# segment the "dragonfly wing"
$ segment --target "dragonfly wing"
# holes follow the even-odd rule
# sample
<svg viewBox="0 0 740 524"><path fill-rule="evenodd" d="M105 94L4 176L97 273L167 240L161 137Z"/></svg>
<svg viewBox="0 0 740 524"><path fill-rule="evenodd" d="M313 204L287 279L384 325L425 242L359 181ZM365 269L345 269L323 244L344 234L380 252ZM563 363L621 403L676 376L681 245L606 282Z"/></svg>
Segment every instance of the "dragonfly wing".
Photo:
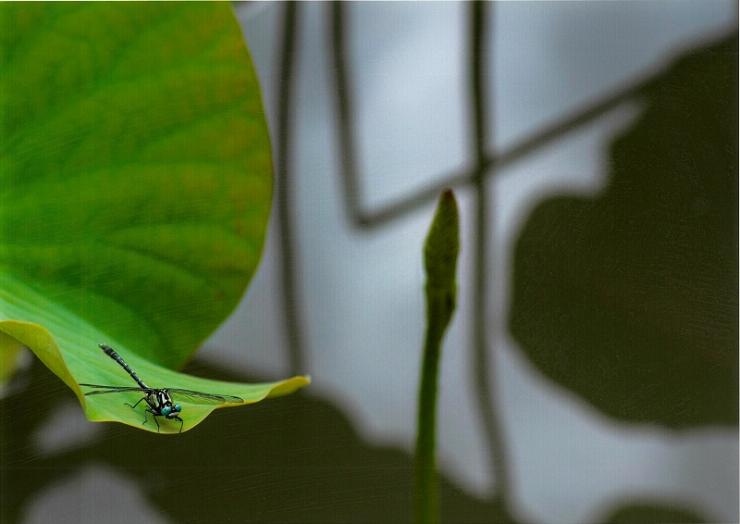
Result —
<svg viewBox="0 0 740 524"><path fill-rule="evenodd" d="M236 396L206 393L197 391L175 388L167 388L168 393L173 394L178 397L183 397L195 402L218 403L235 403L239 404L245 401L241 398Z"/></svg>
<svg viewBox="0 0 740 524"><path fill-rule="evenodd" d="M94 391L86 392L85 396L114 393L131 392L137 391L146 393L147 391L142 389L138 387L124 387L102 386L96 386L88 384L80 384L88 387L96 387L101 389Z"/></svg>
<svg viewBox="0 0 740 524"><path fill-rule="evenodd" d="M87 387L91 387L101 389L111 389L122 390L126 389L131 390L141 390L141 388L137 386L138 387L128 386L115 386L103 385L83 383L78 384Z"/></svg>

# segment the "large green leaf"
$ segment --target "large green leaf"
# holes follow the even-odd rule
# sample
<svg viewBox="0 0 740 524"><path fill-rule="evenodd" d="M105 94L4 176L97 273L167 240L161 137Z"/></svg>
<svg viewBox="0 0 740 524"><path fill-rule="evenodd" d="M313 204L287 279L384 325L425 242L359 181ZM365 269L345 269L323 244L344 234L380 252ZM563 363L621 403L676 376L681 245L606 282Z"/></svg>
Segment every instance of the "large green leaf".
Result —
<svg viewBox="0 0 740 524"><path fill-rule="evenodd" d="M710 424L737 425L738 412L738 237L737 104L737 34L680 58L644 94L645 110L637 122L611 145L610 182L604 192L592 200L568 195L547 200L534 210L516 247L511 329L525 353L538 368L607 414L627 421L657 423L674 429Z"/></svg>
<svg viewBox="0 0 740 524"><path fill-rule="evenodd" d="M259 261L271 201L271 162L269 142L257 81L241 33L228 3L75 3L43 4L7 3L0 5L0 322L0 351L15 353L19 343L28 347L78 394L90 420L115 420L140 426L141 414L122 408L121 395L81 396L77 382L128 385L128 376L96 348L99 342L111 343L150 384L228 393L252 401L306 384L306 378L260 386L205 382L167 370L181 366L238 303ZM211 408L191 407L185 428L193 427Z"/></svg>

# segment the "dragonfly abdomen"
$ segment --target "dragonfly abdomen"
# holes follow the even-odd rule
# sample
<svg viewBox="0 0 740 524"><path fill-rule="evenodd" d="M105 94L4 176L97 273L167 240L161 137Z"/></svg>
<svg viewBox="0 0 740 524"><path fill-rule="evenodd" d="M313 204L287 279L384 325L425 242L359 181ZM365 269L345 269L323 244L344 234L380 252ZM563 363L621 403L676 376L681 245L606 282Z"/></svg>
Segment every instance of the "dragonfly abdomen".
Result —
<svg viewBox="0 0 740 524"><path fill-rule="evenodd" d="M104 344L99 344L100 349L120 365L137 383L140 387L146 390L150 389L137 375L114 349Z"/></svg>

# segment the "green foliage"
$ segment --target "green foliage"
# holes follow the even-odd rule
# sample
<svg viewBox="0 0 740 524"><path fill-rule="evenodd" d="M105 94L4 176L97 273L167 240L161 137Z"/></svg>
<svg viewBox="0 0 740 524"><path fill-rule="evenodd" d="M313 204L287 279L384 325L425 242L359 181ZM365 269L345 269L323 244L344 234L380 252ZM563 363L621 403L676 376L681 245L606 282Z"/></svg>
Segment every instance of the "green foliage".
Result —
<svg viewBox="0 0 740 524"><path fill-rule="evenodd" d="M77 382L128 385L126 376L96 348L101 341L114 346L152 386L170 386L233 394L252 401L305 384L303 377L286 383L257 386L205 382L168 371L185 363L198 346L237 305L259 261L270 207L272 181L269 140L257 81L238 25L228 3L79 3L39 4L7 3L0 5L2 87L0 91L0 329L0 352L24 344L76 392L90 420L116 420L139 427L142 419L113 395L82 398ZM192 408L185 429L199 422L210 410Z"/></svg>
<svg viewBox="0 0 740 524"><path fill-rule="evenodd" d="M565 196L548 200L535 209L516 246L511 329L524 352L543 373L569 388L607 414L626 421L658 423L675 429L710 424L736 425L738 413L738 339L737 122L737 36L692 53L675 62L645 94L646 108L635 124L611 145L611 176L605 192L595 199Z"/></svg>

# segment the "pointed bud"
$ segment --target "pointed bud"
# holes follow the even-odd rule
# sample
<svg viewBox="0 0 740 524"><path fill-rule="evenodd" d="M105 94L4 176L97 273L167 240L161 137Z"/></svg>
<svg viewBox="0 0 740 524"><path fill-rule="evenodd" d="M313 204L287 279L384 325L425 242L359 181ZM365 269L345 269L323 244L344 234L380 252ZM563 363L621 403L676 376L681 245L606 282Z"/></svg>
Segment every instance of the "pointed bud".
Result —
<svg viewBox="0 0 740 524"><path fill-rule="evenodd" d="M454 290L457 259L459 251L459 220L456 200L451 190L446 190L439 198L437 209L424 245L424 263L427 276L427 288Z"/></svg>

